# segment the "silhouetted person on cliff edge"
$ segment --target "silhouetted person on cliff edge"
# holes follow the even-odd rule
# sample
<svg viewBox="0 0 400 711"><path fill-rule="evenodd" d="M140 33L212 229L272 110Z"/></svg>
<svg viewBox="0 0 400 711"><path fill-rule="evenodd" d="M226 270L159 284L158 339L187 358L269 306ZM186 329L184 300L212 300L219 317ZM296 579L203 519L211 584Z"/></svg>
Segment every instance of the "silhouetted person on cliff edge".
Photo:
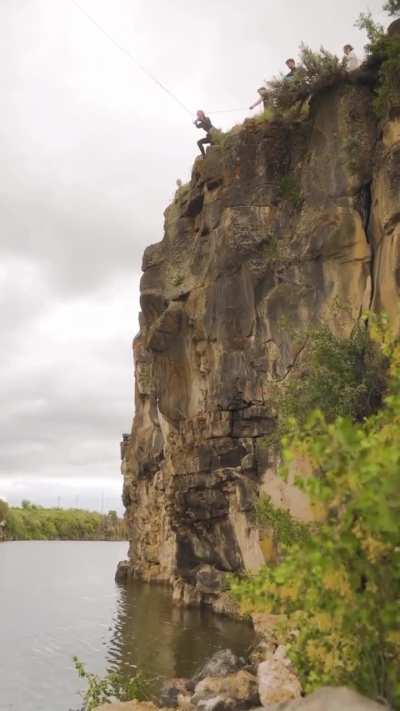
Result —
<svg viewBox="0 0 400 711"><path fill-rule="evenodd" d="M268 106L269 100L268 92L266 86L262 86L257 90L257 94L258 93L260 98L253 104L249 107L250 111L256 107L262 103L263 103L264 107L264 110L266 110Z"/></svg>
<svg viewBox="0 0 400 711"><path fill-rule="evenodd" d="M297 71L296 63L294 59L290 58L286 60L286 64L290 71L285 75L285 79L292 79L296 73Z"/></svg>
<svg viewBox="0 0 400 711"><path fill-rule="evenodd" d="M206 136L198 141L197 144L200 150L203 157L205 157L204 145L213 143L210 131L214 128L209 117L207 117L203 111L199 110L197 113L197 118L194 122L194 125L198 128L200 128L206 131Z"/></svg>
<svg viewBox="0 0 400 711"><path fill-rule="evenodd" d="M354 49L351 44L346 44L343 49L346 68L347 71L350 72L356 70L360 65L358 58L354 51Z"/></svg>

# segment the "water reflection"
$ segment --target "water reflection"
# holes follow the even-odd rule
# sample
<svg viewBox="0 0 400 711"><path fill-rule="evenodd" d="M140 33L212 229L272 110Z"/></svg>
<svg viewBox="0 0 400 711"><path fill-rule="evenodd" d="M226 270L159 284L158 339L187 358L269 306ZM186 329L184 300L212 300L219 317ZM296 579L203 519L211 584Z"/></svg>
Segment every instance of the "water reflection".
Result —
<svg viewBox="0 0 400 711"><path fill-rule="evenodd" d="M206 610L181 608L172 605L170 595L165 588L133 581L129 586L120 588L116 612L113 622L112 636L108 646L107 655L110 670L117 671L127 674L136 666L152 678L157 680L154 686L158 688L161 678L179 676L192 676L205 659L220 649L228 647L240 655L245 653L252 643L254 636L251 628L246 625L214 615Z"/></svg>

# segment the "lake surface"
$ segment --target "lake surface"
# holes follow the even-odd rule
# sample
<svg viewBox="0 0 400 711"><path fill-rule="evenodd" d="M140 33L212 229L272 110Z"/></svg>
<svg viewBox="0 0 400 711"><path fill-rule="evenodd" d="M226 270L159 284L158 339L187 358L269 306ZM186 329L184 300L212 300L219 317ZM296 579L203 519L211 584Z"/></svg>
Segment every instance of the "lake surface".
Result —
<svg viewBox="0 0 400 711"><path fill-rule="evenodd" d="M212 652L228 647L238 654L244 654L253 640L252 630L245 625L199 610L186 610L172 606L167 589L138 583L125 587L114 584L114 573L118 561L127 557L127 543L103 542L32 542L0 543L0 711L75 711L81 707L82 684L73 667L72 656L77 655L90 671L102 675L111 669L127 673L136 665L153 678L192 675Z"/></svg>

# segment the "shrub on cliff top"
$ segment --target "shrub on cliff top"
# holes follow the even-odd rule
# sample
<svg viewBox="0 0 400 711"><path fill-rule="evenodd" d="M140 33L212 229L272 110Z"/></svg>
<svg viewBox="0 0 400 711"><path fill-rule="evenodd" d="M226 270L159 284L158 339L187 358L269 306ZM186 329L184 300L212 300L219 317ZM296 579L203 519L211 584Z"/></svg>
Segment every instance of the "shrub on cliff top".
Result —
<svg viewBox="0 0 400 711"><path fill-rule="evenodd" d="M370 13L361 13L356 23L359 29L367 31L368 42L365 48L369 57L377 60L380 64L377 85L375 93L374 108L377 116L383 118L390 112L392 108L400 106L400 35L386 35L383 26L375 21ZM383 9L392 15L400 14L400 0L389 0Z"/></svg>
<svg viewBox="0 0 400 711"><path fill-rule="evenodd" d="M374 109L378 116L383 117L387 115L394 107L400 108L400 36L395 37L386 38L384 44L384 60L379 71L379 83L374 102Z"/></svg>
<svg viewBox="0 0 400 711"><path fill-rule="evenodd" d="M315 52L302 43L300 49L300 64L295 74L288 80L283 76L273 79L269 84L272 105L279 111L285 111L293 106L296 102L303 101L314 93L335 83L345 75L345 62L321 47L320 52Z"/></svg>
<svg viewBox="0 0 400 711"><path fill-rule="evenodd" d="M245 610L257 609L284 616L285 621L278 632L300 676L305 691L310 691L321 685L349 685L374 698L387 701L394 709L400 709L400 544L400 447L400 345L380 331L382 353L390 362L390 391L380 412L359 423L341 416L329 423L321 412L315 411L302 426L292 419L290 431L284 441L284 457L286 470L300 460L312 463L314 477L305 478L299 473L296 483L324 513L323 522L316 527L313 534L287 546L284 560L275 567L265 567L256 574L232 583L232 589Z"/></svg>

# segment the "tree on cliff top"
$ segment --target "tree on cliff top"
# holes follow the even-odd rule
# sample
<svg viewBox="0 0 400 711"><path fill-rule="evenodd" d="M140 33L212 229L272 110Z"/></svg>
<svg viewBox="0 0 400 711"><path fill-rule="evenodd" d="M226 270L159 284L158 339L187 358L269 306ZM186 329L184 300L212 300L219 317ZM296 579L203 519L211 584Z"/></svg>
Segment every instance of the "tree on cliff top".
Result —
<svg viewBox="0 0 400 711"><path fill-rule="evenodd" d="M303 101L308 97L324 88L331 86L346 74L345 61L321 47L320 52L314 52L304 44L300 45L300 64L293 76L288 80L283 76L270 80L269 85L271 104L279 111L284 111L292 107L296 102Z"/></svg>
<svg viewBox="0 0 400 711"><path fill-rule="evenodd" d="M365 48L370 60L379 65L378 80L376 84L374 104L375 112L379 118L385 118L392 110L400 108L400 35L396 33L387 34L381 24L374 21L372 14L368 13L361 13L356 23L356 27L367 32L368 42ZM382 9L392 16L400 15L400 0L388 0Z"/></svg>

